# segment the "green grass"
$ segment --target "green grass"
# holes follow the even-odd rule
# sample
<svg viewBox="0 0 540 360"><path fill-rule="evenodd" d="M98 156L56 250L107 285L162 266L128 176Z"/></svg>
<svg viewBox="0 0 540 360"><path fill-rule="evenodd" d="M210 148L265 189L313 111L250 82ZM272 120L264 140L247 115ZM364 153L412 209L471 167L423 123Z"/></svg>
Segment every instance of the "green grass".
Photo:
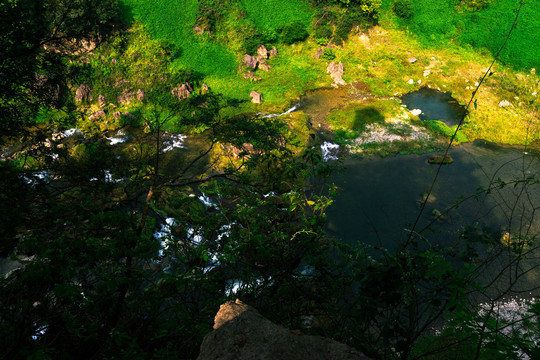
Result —
<svg viewBox="0 0 540 360"><path fill-rule="evenodd" d="M135 20L141 22L151 33L155 38L167 40L172 46L174 50L173 66L179 68L191 68L197 73L203 76L208 75L227 76L236 73L236 57L223 45L196 37L192 30L195 24L198 2L193 0L178 0L174 1L160 0L151 1L145 0L121 0L124 17L131 21Z"/></svg>
<svg viewBox="0 0 540 360"><path fill-rule="evenodd" d="M241 3L246 10L248 16L255 25L261 31L268 29L276 30L285 25L297 21L301 21L305 26L309 25L311 17L314 11L306 0L302 0L241 0Z"/></svg>
<svg viewBox="0 0 540 360"><path fill-rule="evenodd" d="M516 10L519 2L514 0L492 0L488 6L478 11L471 11L457 10L455 0L417 0L413 1L414 15L409 21L394 18L402 27L406 27L411 30L421 39L430 44L437 43L447 48L449 41L454 40L462 44L469 44L478 49L486 48L494 55L504 42L514 20ZM514 30L510 39L500 56L500 60L517 68L540 68L540 49L538 45L540 41L539 31L540 27L540 7L534 2L526 2L519 15L518 25ZM384 0L383 5L385 12L382 18L389 19L393 0Z"/></svg>
<svg viewBox="0 0 540 360"><path fill-rule="evenodd" d="M427 127L436 133L443 135L449 138L452 137L456 129L457 125L450 128L444 122L436 120L427 120L426 123ZM460 143L467 142L468 140L467 136L460 130L456 134L454 141L456 145Z"/></svg>

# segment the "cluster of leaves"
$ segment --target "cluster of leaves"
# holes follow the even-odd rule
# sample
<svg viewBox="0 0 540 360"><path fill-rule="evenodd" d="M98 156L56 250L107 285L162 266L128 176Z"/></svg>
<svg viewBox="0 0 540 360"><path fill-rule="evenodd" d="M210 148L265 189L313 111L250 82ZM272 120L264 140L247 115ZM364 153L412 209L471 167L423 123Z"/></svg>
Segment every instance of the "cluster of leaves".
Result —
<svg viewBox="0 0 540 360"><path fill-rule="evenodd" d="M408 19L412 18L414 14L414 10L413 3L409 0L397 0L393 2L392 7L392 11L399 17L403 19Z"/></svg>

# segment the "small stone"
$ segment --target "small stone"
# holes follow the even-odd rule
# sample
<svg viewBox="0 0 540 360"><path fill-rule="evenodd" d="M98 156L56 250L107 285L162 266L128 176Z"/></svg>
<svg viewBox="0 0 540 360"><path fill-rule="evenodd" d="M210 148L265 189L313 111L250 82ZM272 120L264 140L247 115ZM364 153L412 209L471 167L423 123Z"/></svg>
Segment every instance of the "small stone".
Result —
<svg viewBox="0 0 540 360"><path fill-rule="evenodd" d="M259 69L267 72L271 69L271 66L267 64L260 64L259 67Z"/></svg>
<svg viewBox="0 0 540 360"><path fill-rule="evenodd" d="M321 47L319 47L316 52L315 57L318 60L324 53L324 49Z"/></svg>
<svg viewBox="0 0 540 360"><path fill-rule="evenodd" d="M204 84L203 84L201 88L200 93L201 95L206 94L209 92L209 88L208 85Z"/></svg>
<svg viewBox="0 0 540 360"><path fill-rule="evenodd" d="M411 85L415 82L414 81L412 78L408 80L408 84L412 84Z"/></svg>
<svg viewBox="0 0 540 360"><path fill-rule="evenodd" d="M416 82L419 84L421 84L421 79L420 79Z"/></svg>
<svg viewBox="0 0 540 360"><path fill-rule="evenodd" d="M509 101L505 100L504 100L500 102L499 102L498 106L503 108L511 106L511 103Z"/></svg>
<svg viewBox="0 0 540 360"><path fill-rule="evenodd" d="M430 75L431 71L431 70L428 69L423 71L423 76L425 77L429 75Z"/></svg>
<svg viewBox="0 0 540 360"><path fill-rule="evenodd" d="M271 56L273 56L277 55L277 48L275 46L269 51L269 55Z"/></svg>
<svg viewBox="0 0 540 360"><path fill-rule="evenodd" d="M477 87L479 86L479 82L475 82L474 86Z"/></svg>
<svg viewBox="0 0 540 360"><path fill-rule="evenodd" d="M534 75L535 73L536 75L536 69L535 68L531 68L530 73Z"/></svg>
<svg viewBox="0 0 540 360"><path fill-rule="evenodd" d="M91 121L94 121L102 118L106 116L106 114L104 110L98 110L98 111L90 115L88 119Z"/></svg>
<svg viewBox="0 0 540 360"><path fill-rule="evenodd" d="M106 103L106 99L104 94L99 94L98 99L98 103L99 107L105 107Z"/></svg>
<svg viewBox="0 0 540 360"><path fill-rule="evenodd" d="M142 102L143 101L146 99L146 95L144 91L142 89L138 89L137 94L137 99Z"/></svg>
<svg viewBox="0 0 540 360"><path fill-rule="evenodd" d="M407 59L409 63L413 64L414 63L417 61L416 57L411 57Z"/></svg>
<svg viewBox="0 0 540 360"><path fill-rule="evenodd" d="M534 92L530 95L535 96L537 95L537 92Z"/></svg>

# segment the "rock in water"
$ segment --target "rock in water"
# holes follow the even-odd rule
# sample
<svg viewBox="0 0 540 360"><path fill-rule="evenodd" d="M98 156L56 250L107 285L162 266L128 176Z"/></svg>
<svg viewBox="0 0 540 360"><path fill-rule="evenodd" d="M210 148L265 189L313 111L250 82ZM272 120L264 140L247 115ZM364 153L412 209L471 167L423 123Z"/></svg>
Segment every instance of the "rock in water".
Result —
<svg viewBox="0 0 540 360"><path fill-rule="evenodd" d="M252 91L250 94L251 99L252 97L252 102L256 104L258 104L262 103L262 94L255 91Z"/></svg>
<svg viewBox="0 0 540 360"><path fill-rule="evenodd" d="M429 158L428 161L429 164L449 164L453 163L454 160L453 159L449 154L444 154L446 155L434 155Z"/></svg>
<svg viewBox="0 0 540 360"><path fill-rule="evenodd" d="M227 302L221 306L215 318L214 330L205 337L201 346L201 350L197 360L272 360L276 359L285 360L301 359L320 360L368 360L368 358L355 349L341 343L323 337L303 335L300 331L292 331L271 322L262 316L253 308L243 303L239 300Z"/></svg>
<svg viewBox="0 0 540 360"><path fill-rule="evenodd" d="M337 63L333 62L331 62L327 68L327 73L331 73L330 74L334 82L333 86L346 85L346 83L342 78L342 76L344 72L344 68L342 62Z"/></svg>

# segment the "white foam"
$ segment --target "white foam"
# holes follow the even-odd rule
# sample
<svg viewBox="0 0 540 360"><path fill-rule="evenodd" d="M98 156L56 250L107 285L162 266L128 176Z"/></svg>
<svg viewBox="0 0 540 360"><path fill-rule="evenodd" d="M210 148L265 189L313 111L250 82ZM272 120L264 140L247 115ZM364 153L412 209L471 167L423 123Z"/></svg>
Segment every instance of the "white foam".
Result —
<svg viewBox="0 0 540 360"><path fill-rule="evenodd" d="M168 139L164 141L163 142L163 147L162 152L166 152L170 151L174 149L180 149L185 148L184 143L186 136L181 134L170 134Z"/></svg>
<svg viewBox="0 0 540 360"><path fill-rule="evenodd" d="M61 133L65 136L63 137L69 137L77 135L78 136L82 136L84 135L82 131L81 130L76 128L72 128L64 131Z"/></svg>
<svg viewBox="0 0 540 360"><path fill-rule="evenodd" d="M321 149L323 161L336 160L338 159L338 154L340 146L337 144L328 142L324 142L321 146Z"/></svg>
<svg viewBox="0 0 540 360"><path fill-rule="evenodd" d="M267 114L259 113L256 115L262 115L263 118L274 118L289 114L295 111L299 108L300 104L296 104L293 106L285 112L280 114Z"/></svg>

